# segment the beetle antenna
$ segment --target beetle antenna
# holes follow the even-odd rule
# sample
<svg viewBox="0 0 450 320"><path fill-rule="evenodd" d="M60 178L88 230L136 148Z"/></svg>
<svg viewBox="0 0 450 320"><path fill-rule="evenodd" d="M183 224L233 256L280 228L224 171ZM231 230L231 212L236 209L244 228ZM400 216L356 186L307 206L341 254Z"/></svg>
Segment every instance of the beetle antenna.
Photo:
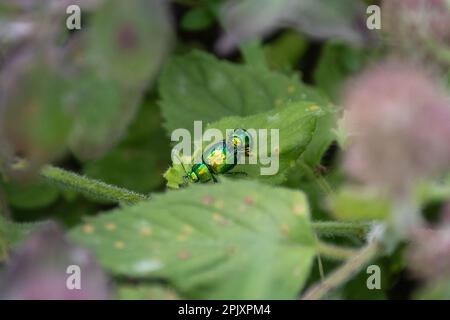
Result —
<svg viewBox="0 0 450 320"><path fill-rule="evenodd" d="M181 158L174 152L172 152L172 156L173 155L179 160L181 165L182 165L183 170L185 171L185 172L187 176L188 172L185 167Z"/></svg>
<svg viewBox="0 0 450 320"><path fill-rule="evenodd" d="M182 167L185 172L185 176L183 177L184 183L185 184L189 183L188 182L188 172L185 167L183 162L179 155L174 152L175 150L172 153L172 155L176 157L179 160Z"/></svg>

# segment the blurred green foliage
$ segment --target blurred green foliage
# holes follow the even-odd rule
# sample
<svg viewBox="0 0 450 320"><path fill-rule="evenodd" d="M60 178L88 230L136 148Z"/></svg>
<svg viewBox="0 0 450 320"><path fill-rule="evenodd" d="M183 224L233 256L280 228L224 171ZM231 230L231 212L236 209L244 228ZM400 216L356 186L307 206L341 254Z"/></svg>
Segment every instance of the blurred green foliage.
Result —
<svg viewBox="0 0 450 320"><path fill-rule="evenodd" d="M176 192L167 192L148 201L87 220L85 224L71 231L71 238L93 249L102 264L114 273L140 278L165 278L186 297L212 299L281 298L285 299L294 298L305 281L314 256L315 242L309 219L309 211L305 196L300 192L278 189L253 182L241 182L223 181L215 187L197 186Z"/></svg>
<svg viewBox="0 0 450 320"><path fill-rule="evenodd" d="M324 258L324 265L315 262L318 255L317 243L325 238L337 245L354 249L363 245L364 237L327 235L318 237L313 228L313 220L383 222L391 213L393 204L383 195L369 191L347 180L339 161L350 137L342 124L341 93L348 80L367 66L385 57L389 52L387 44L377 42L359 25L364 19L364 5L374 1L308 0L288 1L256 0L143 0L75 1L82 9L82 29L68 32L65 28L65 6L48 7L51 0L36 2L7 0L0 8L0 264L43 220L58 220L68 231L69 239L90 249L111 277L117 299L229 298L262 299L270 298L295 299L308 286L319 280L322 266L328 275L339 263ZM245 177L219 177L219 184L184 185L185 168L171 163L171 132L178 128L192 129L195 120L203 120L204 129L260 128L280 130L279 171L275 176L260 176L260 166L238 165L235 171L247 173ZM383 290L368 291L366 284L367 273L363 270L329 297L343 299L388 299L403 288L408 273L403 247L399 246L396 251L376 260L383 269ZM431 203L440 209L450 197L449 177L423 182L417 189L415 199L423 208ZM77 188L77 178L103 181L102 187L117 192L129 188L138 199L147 199L136 204L124 203ZM408 289L400 298L448 298L448 281ZM50 162L76 174L68 190L51 183L41 169ZM23 22L23 34L12 28Z"/></svg>

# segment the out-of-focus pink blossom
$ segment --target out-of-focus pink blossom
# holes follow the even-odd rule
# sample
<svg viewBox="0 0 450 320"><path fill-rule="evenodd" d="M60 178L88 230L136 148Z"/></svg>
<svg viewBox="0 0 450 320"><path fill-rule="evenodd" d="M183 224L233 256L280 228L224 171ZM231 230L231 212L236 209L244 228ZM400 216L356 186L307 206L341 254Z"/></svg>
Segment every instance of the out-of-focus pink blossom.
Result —
<svg viewBox="0 0 450 320"><path fill-rule="evenodd" d="M12 254L4 269L0 274L0 299L107 299L110 295L110 287L106 276L90 253L86 250L70 243L65 239L61 230L55 223L48 223L38 229L20 246ZM67 282L73 271L67 272L70 265L78 266L80 270L80 289L68 287Z"/></svg>
<svg viewBox="0 0 450 320"><path fill-rule="evenodd" d="M424 71L412 65L393 61L389 61L373 67L351 81L344 96L345 118L351 137L352 144L347 153L345 161L345 168L350 175L364 182L386 188L390 191L402 193L409 190L416 180L450 169L450 101L448 97Z"/></svg>
<svg viewBox="0 0 450 320"><path fill-rule="evenodd" d="M447 221L450 207L450 203L447 204L447 209L444 209L442 224L440 227L433 229L430 228L426 229L424 228L417 230L413 233L412 242L408 252L409 265L413 274L420 279L429 280L438 280L438 279L450 277L450 221Z"/></svg>
<svg viewBox="0 0 450 320"><path fill-rule="evenodd" d="M382 28L386 33L393 47L400 49L404 53L411 55L422 54L426 55L431 48L429 45L450 46L450 5L448 1L444 0L384 0L382 4Z"/></svg>

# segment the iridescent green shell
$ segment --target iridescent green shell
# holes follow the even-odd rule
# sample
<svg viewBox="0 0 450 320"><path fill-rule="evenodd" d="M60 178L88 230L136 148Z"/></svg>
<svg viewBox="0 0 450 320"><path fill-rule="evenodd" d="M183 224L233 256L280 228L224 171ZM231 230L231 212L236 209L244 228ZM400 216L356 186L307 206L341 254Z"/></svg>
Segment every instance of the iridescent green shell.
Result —
<svg viewBox="0 0 450 320"><path fill-rule="evenodd" d="M211 180L215 180L214 175L226 173L233 169L237 163L237 157L241 155L241 151L248 155L250 150L252 141L249 133L243 129L235 129L232 135L227 139L213 145L203 153L202 163L193 165L191 169L187 174L187 178L192 182L207 182Z"/></svg>
<svg viewBox="0 0 450 320"><path fill-rule="evenodd" d="M217 143L212 146L204 152L203 157L203 161L210 169L214 174L220 174L228 172L236 166L236 161L235 161L233 152L227 148L227 144L224 140L223 142Z"/></svg>
<svg viewBox="0 0 450 320"><path fill-rule="evenodd" d="M248 156L251 148L252 143L252 139L251 136L246 130L242 129L235 129L232 135L231 142L236 154L242 151L243 152Z"/></svg>
<svg viewBox="0 0 450 320"><path fill-rule="evenodd" d="M188 178L193 182L207 182L211 180L212 179L212 175L208 167L205 163L202 163L198 164L194 164L191 170L188 174Z"/></svg>

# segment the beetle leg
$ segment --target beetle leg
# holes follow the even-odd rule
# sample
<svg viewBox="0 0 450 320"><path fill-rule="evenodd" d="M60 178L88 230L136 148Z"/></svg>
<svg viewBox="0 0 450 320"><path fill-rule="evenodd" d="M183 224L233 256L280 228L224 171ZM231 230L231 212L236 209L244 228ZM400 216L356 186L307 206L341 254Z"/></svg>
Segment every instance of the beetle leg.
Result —
<svg viewBox="0 0 450 320"><path fill-rule="evenodd" d="M224 174L227 175L238 175L247 176L249 175L245 172L237 171L233 171L235 172L229 172Z"/></svg>

